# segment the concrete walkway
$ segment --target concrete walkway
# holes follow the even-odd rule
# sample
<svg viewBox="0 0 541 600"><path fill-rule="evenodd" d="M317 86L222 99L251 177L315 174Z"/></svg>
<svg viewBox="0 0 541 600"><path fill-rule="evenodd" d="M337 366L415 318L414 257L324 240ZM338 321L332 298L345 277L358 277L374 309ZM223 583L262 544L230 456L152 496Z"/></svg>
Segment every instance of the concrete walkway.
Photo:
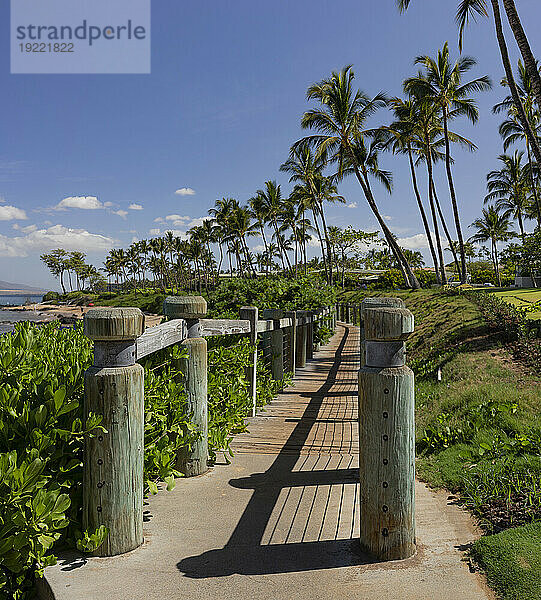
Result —
<svg viewBox="0 0 541 600"><path fill-rule="evenodd" d="M250 434L237 435L232 446L236 454L231 465L220 464L201 477L179 480L173 492L162 492L148 501L144 546L126 555L108 559L68 557L46 571L51 597L60 600L209 599L336 600L350 597L359 600L457 600L484 600L494 598L480 575L469 572L461 550L477 536L468 515L448 502L446 494L431 491L417 483L418 555L405 561L377 564L358 550L359 530L357 412L358 328L340 326L332 341L295 377L295 383L249 423Z"/></svg>

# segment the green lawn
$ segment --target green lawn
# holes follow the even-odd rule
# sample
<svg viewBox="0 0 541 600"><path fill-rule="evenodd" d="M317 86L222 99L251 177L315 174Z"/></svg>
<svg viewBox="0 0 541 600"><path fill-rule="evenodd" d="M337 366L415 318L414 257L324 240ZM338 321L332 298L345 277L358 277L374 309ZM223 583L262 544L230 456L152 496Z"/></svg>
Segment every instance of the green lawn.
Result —
<svg viewBox="0 0 541 600"><path fill-rule="evenodd" d="M541 288L525 288L523 289L518 289L502 291L497 291L491 292L514 306L521 308L527 308L528 306L541 300ZM541 319L541 309L535 312L527 313L527 317L534 320Z"/></svg>
<svg viewBox="0 0 541 600"><path fill-rule="evenodd" d="M416 411L417 471L421 479L436 487L444 487L458 494L465 506L477 516L487 533L474 547L472 555L486 572L489 581L505 600L541 600L541 410L541 387L536 373L530 373L514 361L511 351L486 324L477 306L465 297L447 295L435 290L421 290L417 292L349 292L344 295L348 301L360 302L363 297L381 295L402 297L415 317L415 332L407 344L409 365L416 371ZM436 374L441 369L442 381L438 383ZM541 297L541 290L523 290L535 293ZM537 518L537 524L529 524Z"/></svg>

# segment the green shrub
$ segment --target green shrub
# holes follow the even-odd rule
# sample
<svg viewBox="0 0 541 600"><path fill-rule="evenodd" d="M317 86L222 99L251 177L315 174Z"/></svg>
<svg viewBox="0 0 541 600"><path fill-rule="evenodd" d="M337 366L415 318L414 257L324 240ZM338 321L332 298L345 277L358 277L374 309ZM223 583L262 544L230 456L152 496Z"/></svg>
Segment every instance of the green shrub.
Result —
<svg viewBox="0 0 541 600"><path fill-rule="evenodd" d="M101 430L99 415L90 415L86 422L82 423L83 373L92 363L91 341L83 335L81 325L64 330L55 324L38 327L29 323L17 324L16 333L0 336L0 597L19 599L30 596L33 577L54 561L54 546L78 547L80 551L92 551L106 538L106 530L81 531L81 501L82 463L84 438ZM174 484L176 455L179 449L192 443L199 434L191 424L183 384L182 360L184 356L183 346L175 346L150 356L145 361L145 443L144 476L146 493L156 493L158 481L165 481L170 490ZM220 450L229 451L229 441L234 433L245 429L244 417L250 413L251 403L245 372L252 352L246 339L216 337L209 341L208 391L209 397L209 450L212 458ZM280 384L272 380L263 362L258 363L258 401L261 406L271 399Z"/></svg>
<svg viewBox="0 0 541 600"><path fill-rule="evenodd" d="M58 292L52 291L48 291L42 298L43 303L44 302L54 302L58 301L61 297L61 296Z"/></svg>

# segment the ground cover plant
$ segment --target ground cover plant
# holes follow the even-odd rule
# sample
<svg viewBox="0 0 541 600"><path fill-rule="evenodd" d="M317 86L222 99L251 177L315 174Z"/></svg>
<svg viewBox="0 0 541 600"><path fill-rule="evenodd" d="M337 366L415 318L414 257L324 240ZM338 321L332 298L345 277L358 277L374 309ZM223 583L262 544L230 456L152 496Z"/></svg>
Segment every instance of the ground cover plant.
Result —
<svg viewBox="0 0 541 600"><path fill-rule="evenodd" d="M415 331L408 343L408 363L416 373L417 470L420 478L434 486L444 487L457 494L457 499L477 516L486 534L473 548L472 555L486 571L490 582L507 599L531 600L541 598L541 540L539 525L541 517L541 389L537 370L528 370L524 362L516 359L517 347L528 353L531 366L536 355L539 367L541 353L527 352L527 344L539 346L539 340L518 339L520 331L512 308L492 296L479 306L471 298L479 300L479 295L449 294L434 290L394 291L383 294L402 297L415 316ZM379 294L375 292L347 292L344 297L348 302L360 302L364 296ZM437 381L437 370L441 371L441 382Z"/></svg>
<svg viewBox="0 0 541 600"><path fill-rule="evenodd" d="M33 577L55 561L54 554L63 547L76 547L82 551L92 551L108 534L104 530L81 532L81 486L84 437L100 431L100 415L91 415L83 423L83 373L91 363L92 343L83 335L81 325L64 330L54 323L41 327L21 322L13 334L0 336L0 597L18 599L32 597ZM176 455L179 449L189 444L198 434L191 425L182 380L182 351L178 346L157 353L145 360L145 488L147 493L156 493L158 482L165 481L170 489L174 484ZM221 449L227 456L231 434L245 430L244 417L248 414L251 403L245 372L250 360L251 348L245 339L215 340L209 342L209 452L212 460ZM279 384L271 379L263 361L258 362L258 402L262 405L269 401L277 391Z"/></svg>

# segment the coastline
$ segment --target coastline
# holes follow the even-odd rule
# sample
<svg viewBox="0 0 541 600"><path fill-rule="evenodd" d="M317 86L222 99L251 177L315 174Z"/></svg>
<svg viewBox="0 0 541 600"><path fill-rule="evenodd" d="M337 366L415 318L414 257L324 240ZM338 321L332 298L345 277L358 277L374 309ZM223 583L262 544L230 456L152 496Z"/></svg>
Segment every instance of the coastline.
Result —
<svg viewBox="0 0 541 600"><path fill-rule="evenodd" d="M0 322L14 324L19 321L26 321L30 320L37 323L46 323L57 320L63 323L72 324L79 320L83 319L85 313L93 307L85 306L60 306L52 304L42 303L36 303L34 304L4 307L0 307ZM145 328L152 327L161 323L163 315L145 314ZM4 321L2 318L2 312L9 313L21 313L21 319L14 318Z"/></svg>

